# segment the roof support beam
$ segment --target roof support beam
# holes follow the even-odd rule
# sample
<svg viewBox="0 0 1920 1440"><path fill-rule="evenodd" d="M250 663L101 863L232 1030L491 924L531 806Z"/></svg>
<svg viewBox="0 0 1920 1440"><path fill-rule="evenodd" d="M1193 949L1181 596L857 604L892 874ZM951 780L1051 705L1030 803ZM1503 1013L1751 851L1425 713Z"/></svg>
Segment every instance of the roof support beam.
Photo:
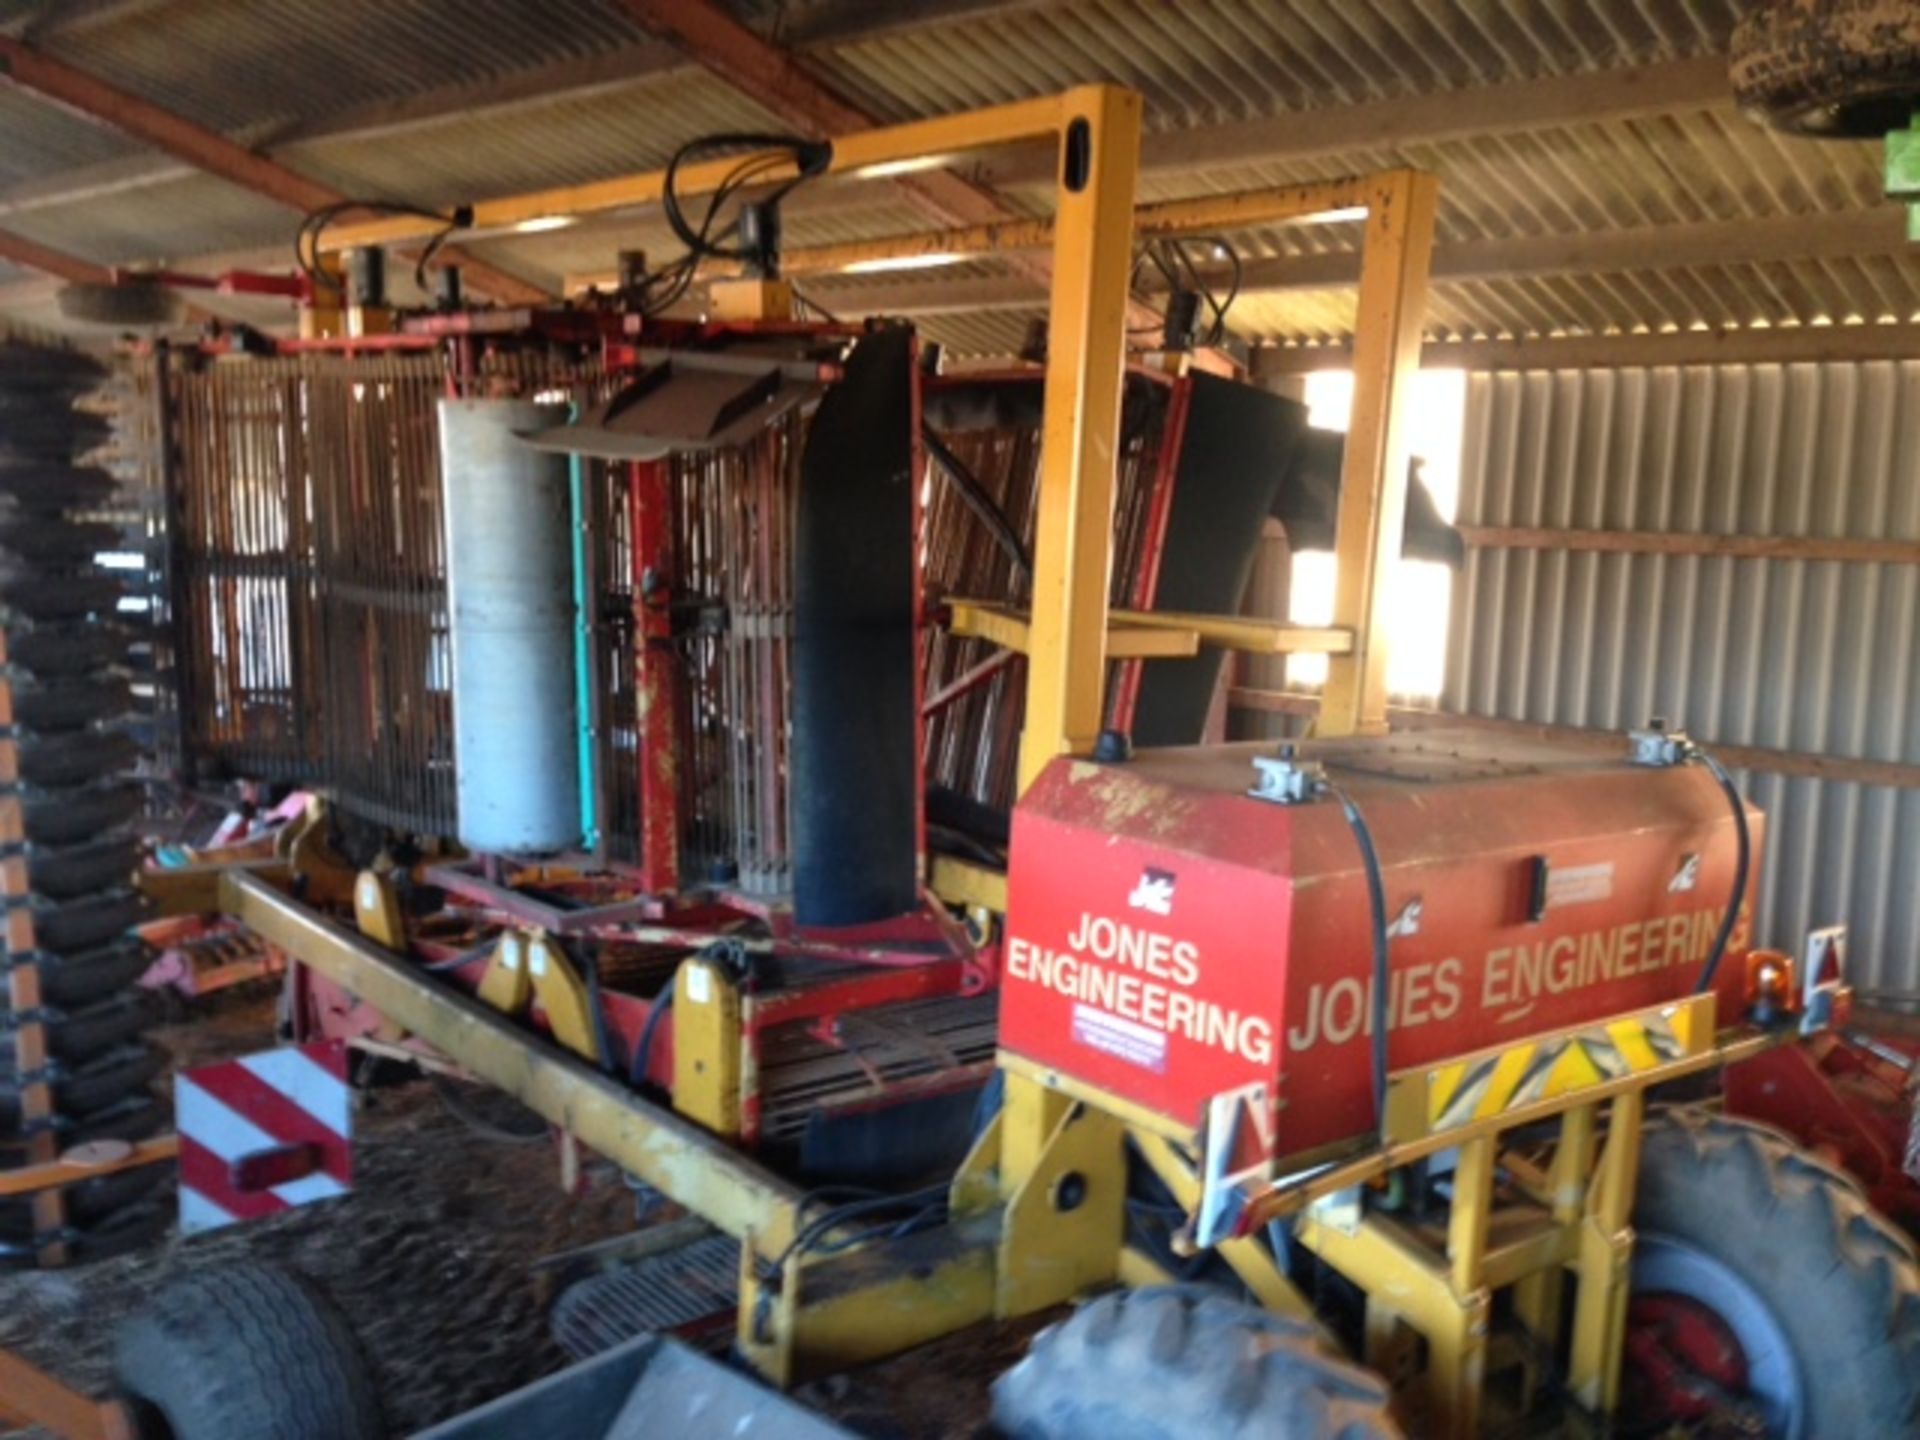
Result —
<svg viewBox="0 0 1920 1440"><path fill-rule="evenodd" d="M802 133L824 138L875 128L883 122L876 116L838 94L790 52L766 40L709 0L625 0L626 8L646 27ZM889 182L929 217L947 225L977 225L1017 218L1019 214L988 188L944 168L895 177ZM1021 256L1012 261L1018 270L1044 285L1051 270L1043 257ZM1137 299L1128 304L1131 323L1157 323L1158 313Z"/></svg>
<svg viewBox="0 0 1920 1440"><path fill-rule="evenodd" d="M0 231L0 259L29 268L71 283L96 284L112 283L112 274L108 268L41 244L13 232Z"/></svg>
<svg viewBox="0 0 1920 1440"><path fill-rule="evenodd" d="M1427 342L1422 349L1422 366L1483 371L1624 368L1729 364L1778 364L1920 359L1920 323L1772 327ZM1318 347L1267 346L1253 351L1251 370L1256 377L1274 377L1348 368L1351 362L1348 346Z"/></svg>
<svg viewBox="0 0 1920 1440"><path fill-rule="evenodd" d="M0 36L0 74L23 88L162 151L233 184L305 214L338 203L348 197L191 120L116 87L14 39ZM461 263L472 287L502 299L524 303L543 298L543 293L517 278L447 247L440 252L445 263Z"/></svg>
<svg viewBox="0 0 1920 1440"><path fill-rule="evenodd" d="M1571 273L1601 273L1757 263L1776 260L1861 258L1902 254L1907 248L1903 216L1894 206L1876 210L1641 227L1610 231L1459 242L1435 248L1431 278L1438 283ZM971 309L1020 308L1039 302L1031 284L1016 276L943 281L924 271L912 281L823 286L820 298L849 313L933 314ZM1353 285L1359 274L1359 255L1352 251L1254 259L1243 266L1243 293L1336 289ZM1224 273L1202 266L1203 273Z"/></svg>

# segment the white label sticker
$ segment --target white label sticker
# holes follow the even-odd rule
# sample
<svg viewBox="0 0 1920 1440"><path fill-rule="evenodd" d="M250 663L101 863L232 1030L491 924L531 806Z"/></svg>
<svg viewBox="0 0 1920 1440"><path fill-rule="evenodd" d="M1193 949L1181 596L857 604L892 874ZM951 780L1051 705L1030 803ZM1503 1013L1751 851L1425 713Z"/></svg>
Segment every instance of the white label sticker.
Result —
<svg viewBox="0 0 1920 1440"><path fill-rule="evenodd" d="M686 991L688 1000L697 1004L705 1004L710 1002L712 994L712 974L706 965L697 963L689 969Z"/></svg>
<svg viewBox="0 0 1920 1440"><path fill-rule="evenodd" d="M1551 870L1547 882L1546 905L1550 909L1566 905L1596 902L1609 899L1613 892L1614 863L1604 863Z"/></svg>

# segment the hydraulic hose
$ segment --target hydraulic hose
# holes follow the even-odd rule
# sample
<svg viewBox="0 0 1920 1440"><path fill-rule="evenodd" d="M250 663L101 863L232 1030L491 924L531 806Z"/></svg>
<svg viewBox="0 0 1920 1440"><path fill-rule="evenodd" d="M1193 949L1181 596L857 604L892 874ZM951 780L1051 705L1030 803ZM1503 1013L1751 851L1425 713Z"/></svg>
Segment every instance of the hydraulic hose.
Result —
<svg viewBox="0 0 1920 1440"><path fill-rule="evenodd" d="M1031 580L1032 562L1018 533L1004 511L964 463L939 437L930 426L922 425L922 442L927 453L947 476L960 499L986 528L993 539L1006 555L1019 579Z"/></svg>
<svg viewBox="0 0 1920 1440"><path fill-rule="evenodd" d="M1390 970L1388 922L1383 873L1371 831L1361 811L1346 793L1329 783L1326 790L1338 801L1355 836L1364 862L1368 884L1373 954L1373 982L1371 1002L1371 1054L1372 1086L1377 1126L1384 1132L1388 1073L1388 1023L1390 1016Z"/></svg>
<svg viewBox="0 0 1920 1440"><path fill-rule="evenodd" d="M1737 860L1734 886L1728 907L1714 940L1706 965L1697 984L1695 993L1704 993L1712 988L1746 897L1751 863L1751 835L1744 802L1727 769L1711 754L1697 745L1689 746L1690 756L1706 766L1719 784L1733 811L1737 842Z"/></svg>
<svg viewBox="0 0 1920 1440"><path fill-rule="evenodd" d="M671 978L654 999L632 1053L629 1072L629 1082L636 1089L647 1085L651 1055L658 1030L671 1007L676 987L675 981Z"/></svg>

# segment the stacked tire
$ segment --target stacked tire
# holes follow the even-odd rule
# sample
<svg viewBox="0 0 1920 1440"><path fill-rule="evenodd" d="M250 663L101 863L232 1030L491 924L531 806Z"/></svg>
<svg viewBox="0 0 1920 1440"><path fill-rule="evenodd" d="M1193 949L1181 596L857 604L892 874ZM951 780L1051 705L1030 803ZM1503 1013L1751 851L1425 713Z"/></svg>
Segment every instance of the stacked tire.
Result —
<svg viewBox="0 0 1920 1440"><path fill-rule="evenodd" d="M166 1066L166 1053L144 1037L156 1009L137 983L151 956L132 928L145 918L145 904L132 882L141 857L137 823L144 809L127 666L139 633L117 610L126 584L97 557L127 547L120 528L110 520L119 484L105 471L74 463L107 439L106 422L74 410L74 400L98 384L102 374L93 361L72 353L0 342L0 612L13 700L21 818L36 948L31 955L6 955L6 966L31 962L39 968L42 1005L37 1017L14 1016L0 983L0 1169L23 1164L30 1131L23 1117L15 1034L31 1018L46 1025L55 1113L51 1122L62 1149L91 1140L147 1138L164 1128L167 1112L151 1086ZM171 1213L159 1192L168 1168L150 1166L86 1182L65 1192L69 1251L83 1260L129 1248L163 1231ZM25 1201L0 1201L0 1265L31 1261L35 1241L33 1216Z"/></svg>

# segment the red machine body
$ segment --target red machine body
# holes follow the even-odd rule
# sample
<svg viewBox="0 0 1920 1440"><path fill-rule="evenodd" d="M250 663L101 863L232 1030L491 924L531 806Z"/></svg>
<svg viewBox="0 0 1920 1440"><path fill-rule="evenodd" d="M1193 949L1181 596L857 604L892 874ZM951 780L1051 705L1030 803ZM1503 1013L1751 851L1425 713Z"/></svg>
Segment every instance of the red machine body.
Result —
<svg viewBox="0 0 1920 1440"><path fill-rule="evenodd" d="M1001 1029L1004 1051L1199 1133L1212 1097L1261 1083L1276 1107L1275 1156L1296 1156L1373 1132L1370 1077L1373 951L1365 861L1339 804L1329 799L1287 806L1251 797L1255 757L1271 747L1235 745L1147 752L1122 765L1057 760L1020 801L1014 822ZM1602 747L1523 743L1466 729L1300 746L1361 809L1380 853L1390 923L1389 1066L1396 1071L1673 1000L1693 991L1734 891L1738 830L1723 792L1701 766L1644 767ZM1718 976L1722 1017L1738 1013L1748 925L1742 917ZM1757 874L1761 816L1749 809Z"/></svg>

